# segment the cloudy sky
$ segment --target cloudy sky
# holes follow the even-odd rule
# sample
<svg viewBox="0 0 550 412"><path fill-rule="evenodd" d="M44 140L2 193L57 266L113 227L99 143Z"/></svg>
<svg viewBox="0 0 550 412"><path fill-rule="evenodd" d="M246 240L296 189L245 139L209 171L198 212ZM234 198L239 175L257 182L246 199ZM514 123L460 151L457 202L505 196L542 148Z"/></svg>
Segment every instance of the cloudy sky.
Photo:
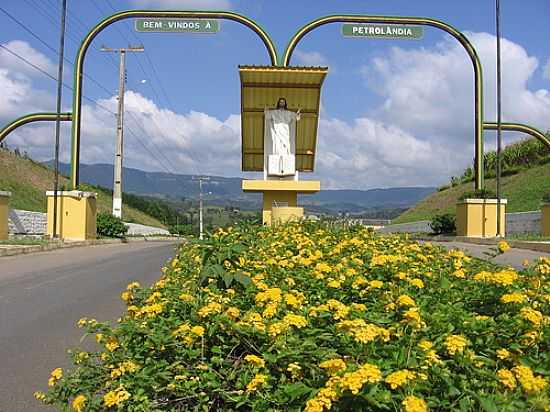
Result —
<svg viewBox="0 0 550 412"><path fill-rule="evenodd" d="M309 34L300 44L292 60L293 65L327 65L330 71L323 89L316 172L307 178L320 178L324 188L357 188L440 185L473 161L473 71L468 56L456 40L436 29L426 28L422 40L375 40L343 38L339 24L332 24ZM220 33L207 35L136 33L130 20L110 26L95 39L85 62L83 129L81 160L86 163L112 163L114 154L115 118L118 77L118 57L99 51L102 44L113 48L143 43L146 52L127 56L125 165L151 171L240 176L240 92L237 65L242 64L268 64L268 56L261 42L251 31L235 23L222 22ZM444 20L465 33L475 46L484 66L486 120L495 120L495 47L494 0L465 0L458 2L435 0L358 0L344 1L292 0L68 0L69 6L63 98L64 111L71 109L72 64L80 39L96 22L115 11L134 8L175 9L226 9L249 16L263 26L277 44L280 54L292 34L305 23L324 14L345 13L426 16ZM0 5L0 125L29 112L55 110L57 59L59 0L3 0ZM503 31L503 119L530 124L544 130L550 129L550 28L550 0L501 0ZM28 125L8 137L7 144L29 152L34 157L42 161L53 157L54 128L52 124ZM62 160L69 161L69 126L63 126ZM486 150L494 147L495 133L486 132ZM505 133L505 142L512 142L520 136Z"/></svg>

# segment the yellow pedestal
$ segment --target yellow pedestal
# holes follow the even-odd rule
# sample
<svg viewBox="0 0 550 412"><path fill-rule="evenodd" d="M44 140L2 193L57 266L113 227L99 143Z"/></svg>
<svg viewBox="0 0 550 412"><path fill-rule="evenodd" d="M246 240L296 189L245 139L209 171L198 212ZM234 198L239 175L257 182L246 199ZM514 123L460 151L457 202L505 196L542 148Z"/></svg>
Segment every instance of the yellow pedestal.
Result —
<svg viewBox="0 0 550 412"><path fill-rule="evenodd" d="M484 238L491 238L497 236L497 199L466 199L456 204L456 222L457 236ZM501 199L501 232L504 237L505 234L505 212L507 201L506 199Z"/></svg>
<svg viewBox="0 0 550 412"><path fill-rule="evenodd" d="M4 191L0 191L0 240L8 240L8 230L9 208L9 199L12 193Z"/></svg>
<svg viewBox="0 0 550 412"><path fill-rule="evenodd" d="M263 193L263 204L262 219L264 224L269 225L276 220L279 223L298 217L303 217L303 208L297 207L297 197L298 193L310 194L320 191L320 181L270 180L243 180L242 185L243 192L259 192ZM277 219L272 215L277 214ZM280 209L275 212L275 208Z"/></svg>
<svg viewBox="0 0 550 412"><path fill-rule="evenodd" d="M87 240L96 238L96 193L77 191L58 191L57 222L57 233L60 238L66 240ZM54 192L49 190L46 194L47 198L47 236L53 236L53 224Z"/></svg>
<svg viewBox="0 0 550 412"><path fill-rule="evenodd" d="M542 214L541 219L541 232L542 236L550 236L550 203L546 203L541 206L541 210Z"/></svg>
<svg viewBox="0 0 550 412"><path fill-rule="evenodd" d="M277 207L273 206L271 216L271 224L279 224L294 221L300 220L304 215L304 209L301 207Z"/></svg>

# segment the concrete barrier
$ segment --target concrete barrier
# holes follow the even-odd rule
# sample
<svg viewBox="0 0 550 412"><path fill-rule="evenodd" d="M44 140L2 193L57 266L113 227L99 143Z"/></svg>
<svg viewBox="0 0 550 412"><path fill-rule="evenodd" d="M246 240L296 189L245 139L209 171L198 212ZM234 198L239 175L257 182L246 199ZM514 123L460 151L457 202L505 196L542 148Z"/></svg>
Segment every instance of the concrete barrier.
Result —
<svg viewBox="0 0 550 412"><path fill-rule="evenodd" d="M431 233L430 221L426 220L421 221L413 222L410 223L396 224L383 227L376 230L376 232L381 233Z"/></svg>
<svg viewBox="0 0 550 412"><path fill-rule="evenodd" d="M530 211L528 212L524 212L506 213L506 235L519 234L541 234L541 211ZM376 230L381 233L431 233L430 221L426 220L401 224L389 225Z"/></svg>
<svg viewBox="0 0 550 412"><path fill-rule="evenodd" d="M541 234L541 211L531 211L527 212L506 213L506 230L507 234Z"/></svg>
<svg viewBox="0 0 550 412"><path fill-rule="evenodd" d="M9 233L13 235L44 235L46 232L47 218L46 213L21 210L15 209L11 209L9 215Z"/></svg>

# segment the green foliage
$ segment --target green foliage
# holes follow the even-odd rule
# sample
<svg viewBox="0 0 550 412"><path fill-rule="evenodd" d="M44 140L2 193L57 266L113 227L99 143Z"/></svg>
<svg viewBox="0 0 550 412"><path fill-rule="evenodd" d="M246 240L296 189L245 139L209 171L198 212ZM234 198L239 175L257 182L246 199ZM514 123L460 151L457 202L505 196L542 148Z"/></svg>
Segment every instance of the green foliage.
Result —
<svg viewBox="0 0 550 412"><path fill-rule="evenodd" d="M96 221L97 227L97 235L105 237L120 238L124 237L128 230L128 228L123 222L120 218L116 217L109 213L103 212L98 212Z"/></svg>
<svg viewBox="0 0 550 412"><path fill-rule="evenodd" d="M161 279L147 289L133 283L121 294L128 308L114 325L84 318L78 322L99 345L84 344L93 351L72 350L73 370L53 370L48 393L35 395L59 410L69 411L77 399L87 412L112 411L152 412L169 411L303 411L332 412L357 411L491 411L544 411L549 401L548 387L550 354L547 349L550 332L548 323L550 284L550 261L542 259L519 273L425 243L420 244L400 236L377 236L360 227L330 227L306 222L269 228L249 225L218 231L207 240L185 244L163 270Z"/></svg>
<svg viewBox="0 0 550 412"><path fill-rule="evenodd" d="M455 215L450 213L440 214L433 217L431 221L430 226L432 230L435 234L451 234L456 232L456 219Z"/></svg>
<svg viewBox="0 0 550 412"><path fill-rule="evenodd" d="M550 148L536 138L529 138L507 146L501 152L501 176L509 176L520 173L522 171L536 166L545 164L550 162ZM494 178L496 175L497 155L495 150L484 153L484 172L485 178ZM450 186L454 186L474 181L475 175L473 167L467 167L460 177L452 177Z"/></svg>
<svg viewBox="0 0 550 412"><path fill-rule="evenodd" d="M550 203L550 192L543 194L542 201L545 203Z"/></svg>
<svg viewBox="0 0 550 412"><path fill-rule="evenodd" d="M464 192L459 198L459 200L470 199L495 199L497 194L493 191L488 189L483 189L481 190L476 190Z"/></svg>

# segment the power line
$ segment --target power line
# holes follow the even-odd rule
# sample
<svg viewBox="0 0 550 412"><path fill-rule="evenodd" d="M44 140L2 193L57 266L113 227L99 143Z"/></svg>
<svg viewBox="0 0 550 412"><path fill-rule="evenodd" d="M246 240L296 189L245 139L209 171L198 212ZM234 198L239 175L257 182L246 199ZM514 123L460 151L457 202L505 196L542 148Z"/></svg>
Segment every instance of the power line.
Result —
<svg viewBox="0 0 550 412"><path fill-rule="evenodd" d="M145 70L139 59L136 59L138 65L143 74L148 78L153 77L158 84L163 95L165 101L172 112L176 113L174 106L161 81L154 64L148 53L148 49L146 49L144 55L147 60L148 64L151 69L152 77ZM198 175L202 174L198 165L200 164L200 159L192 149L188 148L187 150L189 153L192 160L196 159L196 161L192 161L191 165L195 170ZM142 40L132 31L126 26L124 26L128 32L137 42L142 43ZM167 137L160 127L157 124L153 116L152 120L156 128L165 139ZM161 100L153 84L154 83L149 83L150 87L158 101L160 102ZM125 35L115 26L119 34L130 44L129 38ZM110 0L105 0L113 12L117 12ZM164 117L167 122L169 122L162 110L159 110L160 115ZM94 3L101 14L105 12ZM163 155L175 170L177 170L171 162Z"/></svg>
<svg viewBox="0 0 550 412"><path fill-rule="evenodd" d="M44 41L41 37L29 28L21 21L0 6L0 11L1 11L33 37L37 40L56 55L59 55L59 52L52 46L48 43ZM84 76L93 82L97 86L109 94L112 93L94 78L88 74L84 74ZM74 66L72 62L68 58L64 57L63 60L70 65Z"/></svg>
<svg viewBox="0 0 550 412"><path fill-rule="evenodd" d="M1 44L0 43L0 48L5 50L33 68L49 78L54 81L57 81L56 77L50 74L46 71L7 47ZM129 132L144 148L158 163L167 173L171 173L158 158L153 152L151 152L138 136L131 128L127 127L127 129ZM115 116L116 116L116 113L104 106L96 100L85 95L82 95L84 99L93 103L99 108ZM65 83L62 83L64 87L72 91L73 91L73 88Z"/></svg>

